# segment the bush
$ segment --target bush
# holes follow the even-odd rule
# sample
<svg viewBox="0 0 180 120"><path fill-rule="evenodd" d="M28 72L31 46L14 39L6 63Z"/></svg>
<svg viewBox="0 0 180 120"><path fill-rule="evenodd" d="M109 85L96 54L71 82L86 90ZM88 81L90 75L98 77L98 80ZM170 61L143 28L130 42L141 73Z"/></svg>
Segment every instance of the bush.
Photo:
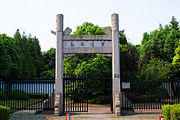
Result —
<svg viewBox="0 0 180 120"><path fill-rule="evenodd" d="M0 120L9 120L10 116L10 108L9 107L1 106L0 104Z"/></svg>
<svg viewBox="0 0 180 120"><path fill-rule="evenodd" d="M166 105L162 107L162 113L161 113L164 117L165 120L180 120L180 104L175 104L173 105Z"/></svg>
<svg viewBox="0 0 180 120"><path fill-rule="evenodd" d="M4 91L0 90L0 99L3 100L7 100L8 98L8 97Z"/></svg>
<svg viewBox="0 0 180 120"><path fill-rule="evenodd" d="M48 99L48 94L46 93L28 93L29 97L29 98L34 99Z"/></svg>
<svg viewBox="0 0 180 120"><path fill-rule="evenodd" d="M147 103L156 102L155 97L153 95L149 94L145 94L132 98L134 103Z"/></svg>
<svg viewBox="0 0 180 120"><path fill-rule="evenodd" d="M24 91L22 90L13 90L12 93L9 94L9 98L16 100L28 100L29 98L28 94Z"/></svg>
<svg viewBox="0 0 180 120"><path fill-rule="evenodd" d="M156 87L153 93L154 98L157 100L159 101L157 102L160 102L162 98L163 99L169 98L169 95L167 91L163 86L158 86L160 87Z"/></svg>

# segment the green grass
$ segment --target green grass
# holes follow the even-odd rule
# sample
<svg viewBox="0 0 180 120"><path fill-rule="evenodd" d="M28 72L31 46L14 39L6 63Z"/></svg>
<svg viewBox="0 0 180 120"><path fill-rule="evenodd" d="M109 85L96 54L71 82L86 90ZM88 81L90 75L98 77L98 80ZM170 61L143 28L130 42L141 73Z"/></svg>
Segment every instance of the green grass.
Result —
<svg viewBox="0 0 180 120"><path fill-rule="evenodd" d="M44 100L42 99L30 99L28 100L3 100L5 101L1 100L0 101L0 105L6 106L11 108L12 111L14 108L17 109L23 108L27 108L40 102Z"/></svg>

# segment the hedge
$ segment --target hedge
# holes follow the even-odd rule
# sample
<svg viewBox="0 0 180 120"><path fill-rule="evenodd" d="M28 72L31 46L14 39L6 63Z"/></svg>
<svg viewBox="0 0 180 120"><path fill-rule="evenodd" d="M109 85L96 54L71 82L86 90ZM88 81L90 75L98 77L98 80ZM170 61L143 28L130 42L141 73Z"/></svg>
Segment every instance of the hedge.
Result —
<svg viewBox="0 0 180 120"><path fill-rule="evenodd" d="M10 116L10 108L9 107L1 106L0 104L0 120L9 120Z"/></svg>
<svg viewBox="0 0 180 120"><path fill-rule="evenodd" d="M47 93L28 93L29 97L29 98L34 99L48 99L48 97L49 97Z"/></svg>
<svg viewBox="0 0 180 120"><path fill-rule="evenodd" d="M28 100L29 98L28 94L24 91L22 90L14 90L10 92L8 97L11 99L18 100Z"/></svg>
<svg viewBox="0 0 180 120"><path fill-rule="evenodd" d="M175 104L173 105L164 105L162 108L162 113L161 113L164 117L165 120L180 120L180 104Z"/></svg>
<svg viewBox="0 0 180 120"><path fill-rule="evenodd" d="M1 89L0 92L0 100L7 100L8 98L7 94L3 91Z"/></svg>

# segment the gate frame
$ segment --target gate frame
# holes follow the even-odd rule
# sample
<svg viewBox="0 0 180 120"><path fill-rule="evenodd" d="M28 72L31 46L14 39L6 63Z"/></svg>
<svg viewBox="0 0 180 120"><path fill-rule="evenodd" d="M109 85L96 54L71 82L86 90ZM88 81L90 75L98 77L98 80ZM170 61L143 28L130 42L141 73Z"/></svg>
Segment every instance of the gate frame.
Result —
<svg viewBox="0 0 180 120"><path fill-rule="evenodd" d="M80 36L76 35L74 40L78 40L84 38L82 39L90 40L88 39L99 41L96 39L100 38L102 40L101 41L111 37L112 41L112 48L110 51L110 52L112 55L112 87L113 91L112 95L113 101L113 112L114 114L119 116L121 113L121 102L120 95L121 97L120 80L120 63L119 44L119 32L120 34L119 27L119 19L118 14L115 13L111 15L112 32L110 32L111 36L109 35L88 35L84 36L82 35ZM68 39L68 37L72 30L70 28L66 28L65 32L64 30L63 32L63 25L64 19L63 14L57 14L56 17L56 32L50 31L54 34L56 34L56 38L57 42L56 47L56 67L55 86L55 104L54 102L55 107L54 114L58 115L62 115L63 113L63 103L64 105L63 96L63 60L64 54L63 47L63 42L66 36ZM94 52L102 54L105 49L101 49L101 51L99 50L97 50ZM68 55L76 54L78 52L75 52ZM109 51L108 54L109 56Z"/></svg>

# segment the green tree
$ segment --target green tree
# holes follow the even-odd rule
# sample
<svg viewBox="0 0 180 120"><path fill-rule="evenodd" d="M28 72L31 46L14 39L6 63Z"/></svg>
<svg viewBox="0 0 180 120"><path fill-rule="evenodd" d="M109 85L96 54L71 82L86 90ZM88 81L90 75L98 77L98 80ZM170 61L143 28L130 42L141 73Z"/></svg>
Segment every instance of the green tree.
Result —
<svg viewBox="0 0 180 120"><path fill-rule="evenodd" d="M85 22L80 26L77 26L76 31L72 34L75 35L104 35L105 34L102 28L97 25L91 24L93 23Z"/></svg>
<svg viewBox="0 0 180 120"><path fill-rule="evenodd" d="M43 67L44 65L41 50L38 39L35 37L31 37L31 35L30 35L27 37L24 32L22 36L20 33L18 28L17 30L13 38L13 39L15 43L19 49L20 52L19 53L22 62L22 74L21 78L25 79L30 78L39 78L41 73L42 72L44 68Z"/></svg>
<svg viewBox="0 0 180 120"><path fill-rule="evenodd" d="M50 49L46 52L43 53L43 57L45 66L45 70L41 73L41 78L51 79L55 79L55 55L56 53L55 48L52 48Z"/></svg>
<svg viewBox="0 0 180 120"><path fill-rule="evenodd" d="M179 73L180 69L180 42L179 40L179 44L175 51L175 56L174 56L172 64L175 70L175 72Z"/></svg>
<svg viewBox="0 0 180 120"><path fill-rule="evenodd" d="M180 34L179 27L178 23L174 17L172 17L172 18L169 25L165 25L164 29L160 23L160 25L158 30L155 30L150 33L151 34L145 33L143 35L142 44L140 48L140 55L138 63L139 63L139 71L142 71L139 73L137 73L141 76L145 77L149 77L148 80L153 79L160 80L162 79L160 78L166 79L171 76L173 76L173 72L174 72L171 67L172 66L171 64L173 60L173 58L175 54L175 50L178 46L178 42L180 38ZM148 75L152 73L153 73L154 78L150 78L153 76ZM163 70L158 67L161 67L165 69L166 71ZM147 69L149 70L147 72L143 72L147 70L145 69ZM163 66L167 67L167 69L166 70ZM156 70L154 69L152 69L152 68L156 68ZM149 66L151 69L149 69L148 68ZM160 77L158 76L161 76L161 78Z"/></svg>

